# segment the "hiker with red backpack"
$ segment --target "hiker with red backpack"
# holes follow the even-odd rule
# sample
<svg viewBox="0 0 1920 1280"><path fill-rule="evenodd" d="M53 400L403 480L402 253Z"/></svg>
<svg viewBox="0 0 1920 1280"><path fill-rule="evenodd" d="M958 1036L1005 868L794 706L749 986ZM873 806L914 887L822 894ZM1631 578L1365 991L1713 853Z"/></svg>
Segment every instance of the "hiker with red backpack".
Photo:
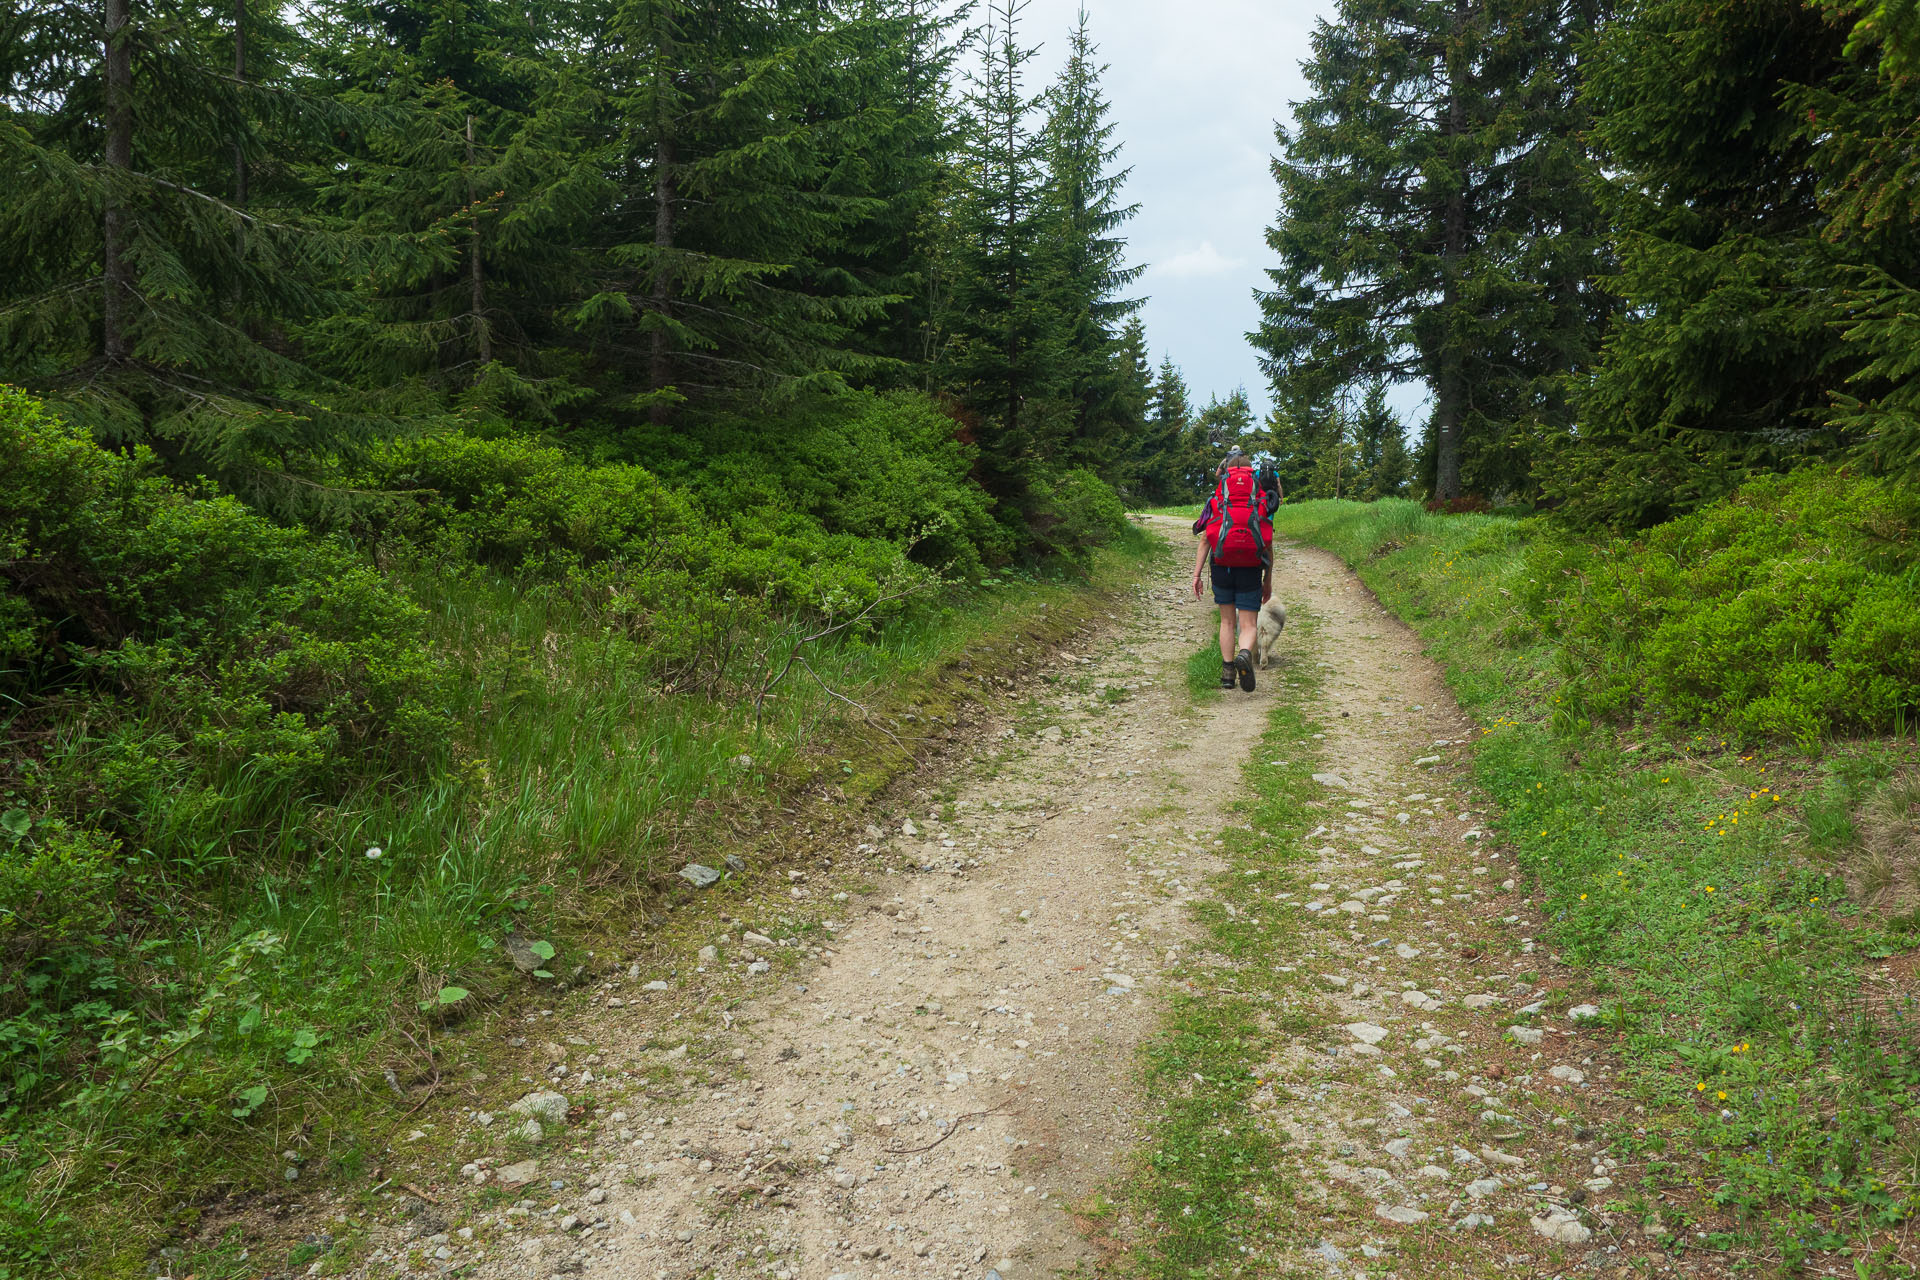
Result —
<svg viewBox="0 0 1920 1280"><path fill-rule="evenodd" d="M1231 689L1236 682L1248 693L1255 689L1253 653L1256 644L1259 611L1272 594L1272 510L1282 495L1276 479L1270 489L1263 486L1246 454L1236 446L1221 465L1217 487L1194 528L1203 535L1197 548L1192 584L1196 600L1202 596L1202 568L1211 560L1211 585L1221 616L1219 636L1222 665L1221 687Z"/></svg>

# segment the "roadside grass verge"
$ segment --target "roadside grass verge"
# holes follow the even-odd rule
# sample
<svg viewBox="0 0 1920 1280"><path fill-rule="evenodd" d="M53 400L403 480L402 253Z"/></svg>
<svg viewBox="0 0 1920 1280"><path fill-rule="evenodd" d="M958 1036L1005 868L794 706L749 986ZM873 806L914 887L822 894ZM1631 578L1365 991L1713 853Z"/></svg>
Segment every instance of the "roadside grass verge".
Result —
<svg viewBox="0 0 1920 1280"><path fill-rule="evenodd" d="M1141 515L1175 517L1191 521L1197 516L1203 504L1203 500L1197 498L1189 502L1129 510L1129 515Z"/></svg>
<svg viewBox="0 0 1920 1280"><path fill-rule="evenodd" d="M1853 808L1914 753L1910 744L1876 740L1837 744L1812 760L1788 748L1753 748L1705 731L1670 740L1651 730L1594 726L1566 685L1559 653L1519 607L1536 525L1492 516L1434 517L1410 503L1314 503L1282 509L1279 531L1333 551L1353 565L1386 605L1422 632L1462 705L1482 726L1474 774L1504 814L1497 826L1533 880L1552 946L1572 965L1617 1037L1628 1086L1647 1113L1616 1133L1616 1150L1650 1168L1639 1185L1617 1189L1619 1207L1662 1222L1674 1247L1761 1255L1786 1269L1845 1267L1860 1277L1915 1275L1909 1222L1920 1205L1920 1008L1913 997L1912 933L1850 900L1842 868ZM1682 1206L1698 1195L1719 1211L1695 1225Z"/></svg>
<svg viewBox="0 0 1920 1280"><path fill-rule="evenodd" d="M1301 666L1302 676L1271 712L1267 728L1242 767L1246 796L1235 806L1242 820L1221 833L1226 866L1212 881L1213 896L1194 909L1208 959L1181 967L1161 1028L1141 1053L1144 1093L1159 1102L1146 1146L1123 1192L1141 1224L1129 1258L1134 1273L1163 1280L1236 1275L1278 1280L1277 1258L1298 1244L1293 1180L1284 1151L1289 1137L1258 1117L1275 1099L1263 1068L1312 1025L1297 974L1281 972L1271 960L1298 950L1297 914L1275 910L1273 894L1291 888L1302 836L1314 820L1310 803L1325 792L1311 777L1317 767L1313 725L1296 705L1313 691L1312 670ZM1207 650L1209 684L1217 680L1217 651Z"/></svg>
<svg viewBox="0 0 1920 1280"><path fill-rule="evenodd" d="M61 1107L5 1117L7 1162L0 1169L0 1278L143 1274L154 1247L194 1235L204 1210L222 1196L308 1196L335 1184L351 1190L443 1102L443 1080L455 1071L511 1078L520 1053L489 1033L506 1020L629 963L655 964L662 945L707 911L736 908L785 862L816 850L796 829L839 830L984 706L1012 693L1011 678L1105 615L1155 542L1138 531L1095 556L1084 579L1015 574L918 607L867 636L809 646L763 704L661 691L643 652L565 599L504 578L408 582L429 613L432 647L455 676L460 725L452 767L420 784L369 785L283 829L249 834L253 850L230 876L213 875L131 946L152 974L156 997L187 1009L206 1004L205 1032L97 1119ZM675 874L689 860L724 866L722 853L746 853L748 865L702 898ZM508 932L552 947L542 978L520 973L502 947ZM742 648L776 672L799 632L763 636ZM233 1248L211 1247L198 1272L211 1280Z"/></svg>

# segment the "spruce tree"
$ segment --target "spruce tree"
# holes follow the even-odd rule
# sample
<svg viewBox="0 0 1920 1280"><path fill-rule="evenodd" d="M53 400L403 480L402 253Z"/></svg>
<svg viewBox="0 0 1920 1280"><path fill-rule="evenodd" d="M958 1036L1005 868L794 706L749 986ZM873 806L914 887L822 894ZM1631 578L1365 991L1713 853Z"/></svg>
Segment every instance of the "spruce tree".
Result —
<svg viewBox="0 0 1920 1280"><path fill-rule="evenodd" d="M1402 425L1387 402L1385 384L1377 381L1368 387L1354 426L1357 489L1353 496L1369 498L1400 496L1412 478L1412 462L1406 447Z"/></svg>
<svg viewBox="0 0 1920 1280"><path fill-rule="evenodd" d="M65 416L113 442L148 444L178 475L210 477L280 512L308 512L328 501L326 478L341 457L388 426L355 411L350 389L316 376L286 340L286 326L325 315L340 304L324 283L334 263L362 258L362 241L326 231L309 215L293 173L297 159L328 154L333 140L360 122L331 104L299 93L288 70L303 59L302 37L264 5L213 11L179 0L108 0L100 12L62 5L11 50L4 126L0 126L0 180L7 192L0 227L0 377L42 395Z"/></svg>
<svg viewBox="0 0 1920 1280"><path fill-rule="evenodd" d="M1618 245L1618 266L1605 283L1624 303L1593 376L1581 390L1582 437L1554 457L1546 481L1564 519L1632 527L1661 521L1732 489L1749 471L1784 466L1835 447L1820 422L1840 345L1832 326L1838 256L1821 238L1824 221L1809 170L1816 142L1800 133L1802 116L1782 96L1787 85L1822 80L1838 69L1846 34L1795 0L1717 7L1694 0L1648 0L1605 29L1590 67L1587 94L1597 116L1594 132L1610 178L1601 190Z"/></svg>
<svg viewBox="0 0 1920 1280"><path fill-rule="evenodd" d="M1846 70L1824 82L1788 91L1788 106L1804 112L1803 135L1820 143L1813 152L1822 208L1828 217L1827 239L1844 247L1857 264L1841 290L1835 313L1839 335L1862 362L1831 395L1833 406L1826 419L1855 453L1875 469L1920 477L1920 153L1912 144L1912 123L1920 117L1920 28L1912 0L1876 0L1868 4L1824 0L1824 6L1848 27Z"/></svg>
<svg viewBox="0 0 1920 1280"><path fill-rule="evenodd" d="M1063 332L1061 356L1076 421L1065 459L1111 474L1127 441L1143 424L1127 393L1132 372L1118 348L1121 326L1138 311L1143 301L1118 296L1144 269L1126 264L1126 241L1116 233L1136 213L1138 205L1122 205L1120 193L1130 170L1113 168L1120 152L1099 82L1104 69L1089 30L1087 12L1082 8L1069 38L1069 57L1046 100L1048 114L1041 138L1047 169L1049 303Z"/></svg>
<svg viewBox="0 0 1920 1280"><path fill-rule="evenodd" d="M1151 503L1164 504L1185 501L1196 494L1196 464L1188 455L1187 442L1191 413L1186 383L1171 358L1165 356L1152 377L1144 423L1134 445L1134 474L1141 489Z"/></svg>
<svg viewBox="0 0 1920 1280"><path fill-rule="evenodd" d="M1916 224L1912 122L1920 110L1920 83L1903 60L1911 25L1885 21L1897 6L1771 2L1722 8L1690 0L1647 0L1608 28L1598 46L1589 87L1609 179L1602 193L1619 238L1619 267L1607 283L1624 302L1601 361L1581 394L1582 440L1556 456L1546 482L1563 521L1631 528L1664 521L1733 490L1749 475L1858 451L1874 467L1920 470L1920 328L1912 319L1920 300L1920 228Z"/></svg>
<svg viewBox="0 0 1920 1280"><path fill-rule="evenodd" d="M1358 492L1363 474L1354 418L1344 405L1336 405L1317 419L1310 429L1312 465L1304 492L1305 496L1317 498L1350 499L1366 495Z"/></svg>
<svg viewBox="0 0 1920 1280"><path fill-rule="evenodd" d="M556 321L556 310L583 282L586 231L610 198L592 147L591 110L599 104L562 50L581 32L571 8L548 0L532 13L491 0L464 0L454 4L339 0L315 11L315 89L365 108L375 119L346 163L332 162L311 175L315 201L328 215L382 236L395 249L352 282L361 304L307 331L316 359L408 408L442 403L467 415L551 422L556 406L578 396L570 331Z"/></svg>
<svg viewBox="0 0 1920 1280"><path fill-rule="evenodd" d="M1049 222L1044 148L1032 120L1040 101L1025 88L1026 68L1036 51L1021 44L1019 22L1026 0L990 0L981 71L974 76L965 100L966 164L949 220L953 282L941 377L977 419L981 472L990 492L1018 500L1035 469L1051 459L1073 430L1073 407L1067 398L1066 336L1048 296L1047 262Z"/></svg>
<svg viewBox="0 0 1920 1280"><path fill-rule="evenodd" d="M647 455L672 443L664 431L689 403L696 409L741 408L814 389L829 390L873 370L875 359L859 350L853 334L889 304L831 261L876 203L859 183L842 184L842 168L856 160L848 136L823 95L827 72L845 55L846 26L820 6L744 6L716 0L627 0L615 12L603 66L612 132L607 147L614 191L605 225L594 290L566 311L588 342L608 418L631 428L640 414L654 429L651 444L632 436L626 447Z"/></svg>
<svg viewBox="0 0 1920 1280"><path fill-rule="evenodd" d="M1277 474L1288 500L1306 499L1314 472L1316 451L1308 425L1305 407L1293 399L1280 399L1276 403L1262 424L1262 446L1274 456Z"/></svg>
<svg viewBox="0 0 1920 1280"><path fill-rule="evenodd" d="M1583 114L1573 94L1575 52L1595 17L1579 4L1511 0L1344 0L1337 22L1319 24L1306 69L1311 96L1294 106L1295 126L1278 130L1282 215L1267 237L1280 262L1269 274L1275 287L1259 295L1264 321L1253 338L1275 387L1298 382L1297 394L1316 402L1379 378L1425 380L1433 389L1437 494L1456 498L1465 486L1512 487L1525 483L1524 454L1506 446L1520 433L1567 430L1572 419L1558 380L1582 365L1594 343L1601 310L1585 279L1594 269L1598 241L1581 133Z"/></svg>
<svg viewBox="0 0 1920 1280"><path fill-rule="evenodd" d="M888 361L871 375L883 382L930 386L948 289L939 224L944 202L956 176L954 158L963 141L951 89L955 64L964 47L966 13L925 0L864 0L846 5L841 42L845 55L827 65L812 113L820 116L837 105L833 145L841 190L856 189L870 198L863 213L822 257L833 268L846 270L867 294L887 299L884 309L870 314L854 336L859 349Z"/></svg>
<svg viewBox="0 0 1920 1280"><path fill-rule="evenodd" d="M1155 430L1149 418L1154 392L1154 371L1150 361L1144 322L1136 315L1127 317L1111 360L1114 388L1109 404L1113 421L1125 427L1115 444L1115 456L1108 465L1106 476L1129 496L1152 504L1166 501L1160 473L1150 461L1166 442Z"/></svg>

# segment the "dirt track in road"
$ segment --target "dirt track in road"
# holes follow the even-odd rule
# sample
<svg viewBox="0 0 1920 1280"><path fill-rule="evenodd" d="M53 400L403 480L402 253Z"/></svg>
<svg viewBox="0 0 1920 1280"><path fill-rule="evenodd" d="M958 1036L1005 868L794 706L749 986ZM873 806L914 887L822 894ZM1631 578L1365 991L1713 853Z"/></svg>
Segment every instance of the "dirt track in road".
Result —
<svg viewBox="0 0 1920 1280"><path fill-rule="evenodd" d="M1195 713L1184 683L1200 611L1179 579L1185 549L1169 550L1166 569L1126 610L1111 646L1062 658L1060 694L982 750L975 777L955 783L956 797L868 835L901 871L848 903L825 964L689 1034L688 1056L711 1070L714 1084L658 1112L630 1103L627 1168L640 1185L615 1189L604 1204L613 1221L630 1212L635 1224L593 1273L625 1278L698 1270L788 1272L795 1277L976 1274L1005 1260L1010 1279L1096 1261L1066 1210L1107 1180L1142 1136L1131 1068L1137 1046L1156 1027L1155 992L1191 937L1182 906L1211 872L1210 847L1238 780L1237 759L1218 748L1259 734L1267 704L1261 696L1222 698ZM601 1055L659 1060L665 1039L638 1027L636 1040L610 1039ZM1145 847L1161 851L1173 872L1147 881L1135 861ZM1172 881L1171 896L1148 891L1153 881Z"/></svg>
<svg viewBox="0 0 1920 1280"><path fill-rule="evenodd" d="M442 1201L379 1235L359 1274L653 1280L716 1276L806 1280L1103 1274L1112 1263L1071 1212L1124 1177L1155 1110L1138 1092L1137 1050L1159 1025L1159 997L1185 964L1214 964L1187 910L1221 866L1215 846L1276 696L1300 697L1320 727L1326 814L1274 909L1302 913L1302 954L1269 959L1297 974L1317 1030L1281 1047L1267 1070L1262 1122L1287 1129L1298 1190L1289 1237L1262 1273L1346 1276L1423 1238L1398 1275L1533 1273L1551 1248L1599 1262L1621 1247L1606 1216L1575 1209L1583 1180L1615 1177L1577 1118L1604 1094L1604 1068L1549 989L1505 865L1447 775L1472 731L1417 642L1331 557L1293 547L1284 554L1276 593L1311 622L1258 692L1193 703L1185 666L1216 615L1187 592L1191 545L1176 522L1156 522L1169 540L1151 575L1115 608L1111 638L1058 654L1051 691L985 738L910 810L866 830L859 883L795 880L793 894L838 894L822 932L788 929L769 906L722 913L664 990L637 973L602 985L589 1007L526 1029L548 1057L547 1078L522 1077L513 1093L552 1089L573 1105L564 1137L518 1138L519 1114L469 1115ZM1504 1027L1537 1000L1527 1033L1518 1044Z"/></svg>

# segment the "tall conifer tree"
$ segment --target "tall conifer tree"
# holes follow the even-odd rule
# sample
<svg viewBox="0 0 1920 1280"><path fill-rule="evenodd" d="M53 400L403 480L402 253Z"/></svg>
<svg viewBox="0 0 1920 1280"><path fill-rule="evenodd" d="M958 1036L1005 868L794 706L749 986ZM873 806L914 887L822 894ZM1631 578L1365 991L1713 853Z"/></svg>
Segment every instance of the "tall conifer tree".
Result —
<svg viewBox="0 0 1920 1280"><path fill-rule="evenodd" d="M1071 409L1066 400L1065 336L1048 294L1048 214L1044 144L1033 125L1040 100L1026 88L1026 70L1036 50L1022 44L1019 26L1026 0L990 0L981 69L974 76L965 101L966 165L951 214L953 285L943 377L979 421L982 474L991 492L1020 499L1030 478L1072 430Z"/></svg>
<svg viewBox="0 0 1920 1280"><path fill-rule="evenodd" d="M410 408L442 402L473 415L551 421L556 405L577 397L570 331L556 323L555 311L582 283L586 229L610 199L595 150L590 111L599 104L561 50L585 35L565 0L547 0L533 13L492 0L439 4L338 0L315 12L314 82L319 90L364 107L376 117L349 162L318 167L312 177L317 203L331 215L381 234L396 248L356 282L362 305L313 327L307 335L318 359Z"/></svg>
<svg viewBox="0 0 1920 1280"><path fill-rule="evenodd" d="M1412 461L1406 446L1402 424L1388 403L1385 384L1377 381L1368 387L1356 419L1353 431L1359 489L1354 496L1373 498L1400 496L1412 479Z"/></svg>
<svg viewBox="0 0 1920 1280"><path fill-rule="evenodd" d="M1716 7L1690 0L1645 0L1607 28L1598 43L1588 88L1608 177L1602 195L1619 244L1618 267L1606 282L1624 303L1594 375L1581 391L1582 437L1554 457L1547 484L1565 520L1633 528L1664 521L1733 490L1749 475L1862 448L1874 464L1920 468L1920 367L1913 357L1920 330L1911 320L1920 294L1920 228L1915 221L1913 121L1920 112L1920 79L1897 72L1900 24L1856 30L1852 18L1887 14L1876 5L1805 5L1789 0Z"/></svg>
<svg viewBox="0 0 1920 1280"><path fill-rule="evenodd" d="M1514 487L1525 484L1524 455L1503 446L1519 433L1566 429L1571 419L1557 380L1579 368L1593 345L1599 309L1584 280L1594 267L1598 230L1588 190L1572 58L1596 16L1581 0L1344 0L1338 21L1319 24L1306 72L1311 94L1295 107L1295 128L1281 129L1274 171L1282 192L1282 215L1268 235L1281 264L1269 273L1275 287L1259 296L1265 318L1254 339L1275 386L1298 380L1310 401L1377 378L1424 379L1434 390L1435 493L1457 498L1465 486Z"/></svg>
<svg viewBox="0 0 1920 1280"><path fill-rule="evenodd" d="M600 286L569 313L590 339L610 413L640 412L657 429L676 421L679 406L742 407L769 396L832 388L873 366L852 339L857 328L882 312L887 302L829 260L876 204L858 184L842 184L840 168L851 160L850 141L826 96L827 73L845 53L845 28L831 11L816 5L743 6L716 0L626 0L616 12L605 71L616 132L608 143L615 184Z"/></svg>
<svg viewBox="0 0 1920 1280"><path fill-rule="evenodd" d="M1185 379L1170 357L1165 357L1153 372L1143 426L1135 441L1135 473L1148 500L1157 504L1184 501L1196 493L1194 478L1196 463L1188 455L1191 408Z"/></svg>
<svg viewBox="0 0 1920 1280"><path fill-rule="evenodd" d="M384 428L377 419L338 411L353 400L347 388L318 378L283 341L286 325L328 313L338 303L323 286L326 265L359 256L360 240L320 231L294 178L292 160L328 152L334 138L359 122L328 102L298 93L287 70L302 59L301 36L263 5L211 10L179 0L109 0L98 12L60 4L17 50L0 135L0 262L0 379L25 385L109 441L150 444L182 476L209 476L279 510L310 510L327 492L313 482L343 453Z"/></svg>
<svg viewBox="0 0 1920 1280"><path fill-rule="evenodd" d="M943 201L954 179L954 157L963 140L950 89L954 67L963 47L965 10L949 10L932 0L858 0L845 6L844 56L830 65L821 101L840 104L841 117L834 123L841 190L862 190L872 201L825 260L849 272L867 293L888 299L884 310L868 316L855 340L861 349L891 362L873 375L885 381L925 385L937 356L937 335L948 281L943 277L939 224Z"/></svg>
<svg viewBox="0 0 1920 1280"><path fill-rule="evenodd" d="M1131 170L1115 167L1120 151L1100 83L1102 65L1083 8L1069 37L1068 59L1047 97L1048 114L1043 134L1050 222L1050 299L1064 333L1062 356L1075 420L1068 458L1107 472L1119 462L1125 442L1143 426L1137 410L1126 398L1132 371L1119 347L1122 326L1143 303L1120 295L1144 270L1127 264L1127 242L1118 233L1139 206L1121 203L1121 190Z"/></svg>

